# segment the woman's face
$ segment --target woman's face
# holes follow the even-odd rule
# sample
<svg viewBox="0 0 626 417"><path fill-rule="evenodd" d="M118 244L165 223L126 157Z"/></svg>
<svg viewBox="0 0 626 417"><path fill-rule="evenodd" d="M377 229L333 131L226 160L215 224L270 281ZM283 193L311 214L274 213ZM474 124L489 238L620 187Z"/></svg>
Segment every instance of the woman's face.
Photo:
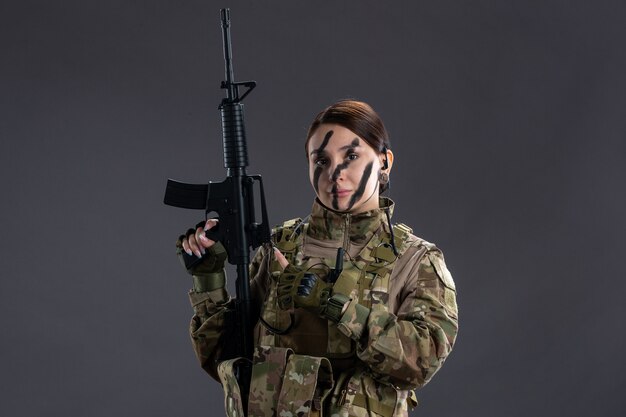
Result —
<svg viewBox="0 0 626 417"><path fill-rule="evenodd" d="M321 124L310 138L307 151L308 155L310 180L318 198L324 206L342 212L358 213L378 208L379 186L378 180L383 156L375 151L367 142L345 127L335 124Z"/></svg>

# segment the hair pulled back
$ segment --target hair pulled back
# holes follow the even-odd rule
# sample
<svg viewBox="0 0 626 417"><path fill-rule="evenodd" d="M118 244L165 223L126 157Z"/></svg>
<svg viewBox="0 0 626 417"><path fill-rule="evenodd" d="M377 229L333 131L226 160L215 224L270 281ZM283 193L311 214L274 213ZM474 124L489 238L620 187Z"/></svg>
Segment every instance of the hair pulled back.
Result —
<svg viewBox="0 0 626 417"><path fill-rule="evenodd" d="M364 140L378 153L383 153L390 148L390 143L387 131L380 117L371 106L364 102L348 99L344 99L333 104L321 111L314 119L309 128L305 145L305 151L308 160L308 145L311 137L321 124L337 124L348 129ZM381 184L380 192L382 192L387 188L386 184Z"/></svg>
<svg viewBox="0 0 626 417"><path fill-rule="evenodd" d="M309 128L305 145L305 152L307 151L310 138L321 124L338 124L350 130L366 141L373 149L382 154L385 149L390 149L390 144L387 131L381 119L371 106L364 102L346 99L337 102L326 108L319 113L311 124Z"/></svg>

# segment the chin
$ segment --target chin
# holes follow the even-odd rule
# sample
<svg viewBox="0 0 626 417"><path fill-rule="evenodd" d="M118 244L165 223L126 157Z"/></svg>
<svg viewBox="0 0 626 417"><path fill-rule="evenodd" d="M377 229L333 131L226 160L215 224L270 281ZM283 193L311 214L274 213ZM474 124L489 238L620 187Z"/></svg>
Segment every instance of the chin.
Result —
<svg viewBox="0 0 626 417"><path fill-rule="evenodd" d="M347 208L347 205L343 205L346 207L339 206L338 208L334 208L332 204L332 199L328 200L324 199L318 197L317 199L319 203L327 209L333 211L338 212L342 212L340 213L346 212Z"/></svg>

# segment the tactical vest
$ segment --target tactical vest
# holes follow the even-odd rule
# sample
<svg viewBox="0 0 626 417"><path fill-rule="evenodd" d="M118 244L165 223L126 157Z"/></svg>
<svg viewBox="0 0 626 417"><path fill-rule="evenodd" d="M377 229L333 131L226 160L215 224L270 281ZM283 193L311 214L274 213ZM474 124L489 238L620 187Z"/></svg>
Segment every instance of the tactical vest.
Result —
<svg viewBox="0 0 626 417"><path fill-rule="evenodd" d="M276 280L272 279L261 315L261 324L258 330L248 410L251 416L279 416L283 412L290 412L294 415L320 416L325 399L331 394L332 416L347 416L349 411L351 415L369 415L368 410L383 416L391 416L407 409L407 405L415 406L417 402L413 392L402 391L377 383L362 365L355 367L352 372L343 372L334 382L329 359L356 358L356 346L354 341L339 331L335 323L327 322L327 350L316 356L294 354L292 349L282 343L288 336L294 320L293 312L281 310L278 305L275 286ZM344 269L333 287L333 291L345 294L371 310L388 310L389 290L389 280L397 259L391 244L391 234L383 229L375 233L370 240L354 258L344 263ZM308 225L300 219L294 219L273 230L274 244L294 266L314 268L319 273L334 268L335 259L307 258L302 252L302 244ZM225 390L227 414L231 416L239 416L242 410L238 400L238 388L232 388L236 381L228 375L232 372L232 361L220 364L220 374ZM393 228L393 240L399 257L411 246L421 244L432 245L421 240L409 241L411 229L403 224L395 224ZM273 274L279 274L282 269L274 259L269 267ZM302 388L306 384L310 389Z"/></svg>
<svg viewBox="0 0 626 417"><path fill-rule="evenodd" d="M393 251L390 234L384 230L379 230L353 259L344 262L344 270L333 286L333 291L341 293L352 299L357 299L358 303L370 309L387 309L388 301L389 279L397 258ZM306 258L302 252L303 240L309 226L300 219L286 221L281 227L276 228L273 233L275 246L284 254L288 261L296 266L303 267L309 266L320 275L324 275L334 267L335 259ZM281 346L282 333L286 332L292 320L291 313L280 309L277 303L275 287L270 287L262 312L263 322L268 325L259 337L259 344L267 346ZM346 358L353 355L356 347L354 341L341 333L333 322L327 322L327 348L323 355L329 358ZM394 243L399 256L408 248L407 241L412 229L402 223L393 226ZM281 268L275 259L270 266L272 273L280 273Z"/></svg>

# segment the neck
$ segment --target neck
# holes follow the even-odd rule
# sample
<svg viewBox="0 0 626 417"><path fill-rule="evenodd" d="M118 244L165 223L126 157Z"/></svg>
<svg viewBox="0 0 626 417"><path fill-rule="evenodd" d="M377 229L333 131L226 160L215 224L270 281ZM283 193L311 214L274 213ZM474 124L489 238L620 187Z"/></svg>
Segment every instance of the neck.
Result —
<svg viewBox="0 0 626 417"><path fill-rule="evenodd" d="M373 233L377 231L386 220L385 210L393 208L393 202L387 198L379 198L379 204L373 209L356 212L339 212L328 208L324 206L316 199L311 214L308 231L308 234L314 238L338 242L338 246L344 246L346 243L351 242L359 244L370 239Z"/></svg>

